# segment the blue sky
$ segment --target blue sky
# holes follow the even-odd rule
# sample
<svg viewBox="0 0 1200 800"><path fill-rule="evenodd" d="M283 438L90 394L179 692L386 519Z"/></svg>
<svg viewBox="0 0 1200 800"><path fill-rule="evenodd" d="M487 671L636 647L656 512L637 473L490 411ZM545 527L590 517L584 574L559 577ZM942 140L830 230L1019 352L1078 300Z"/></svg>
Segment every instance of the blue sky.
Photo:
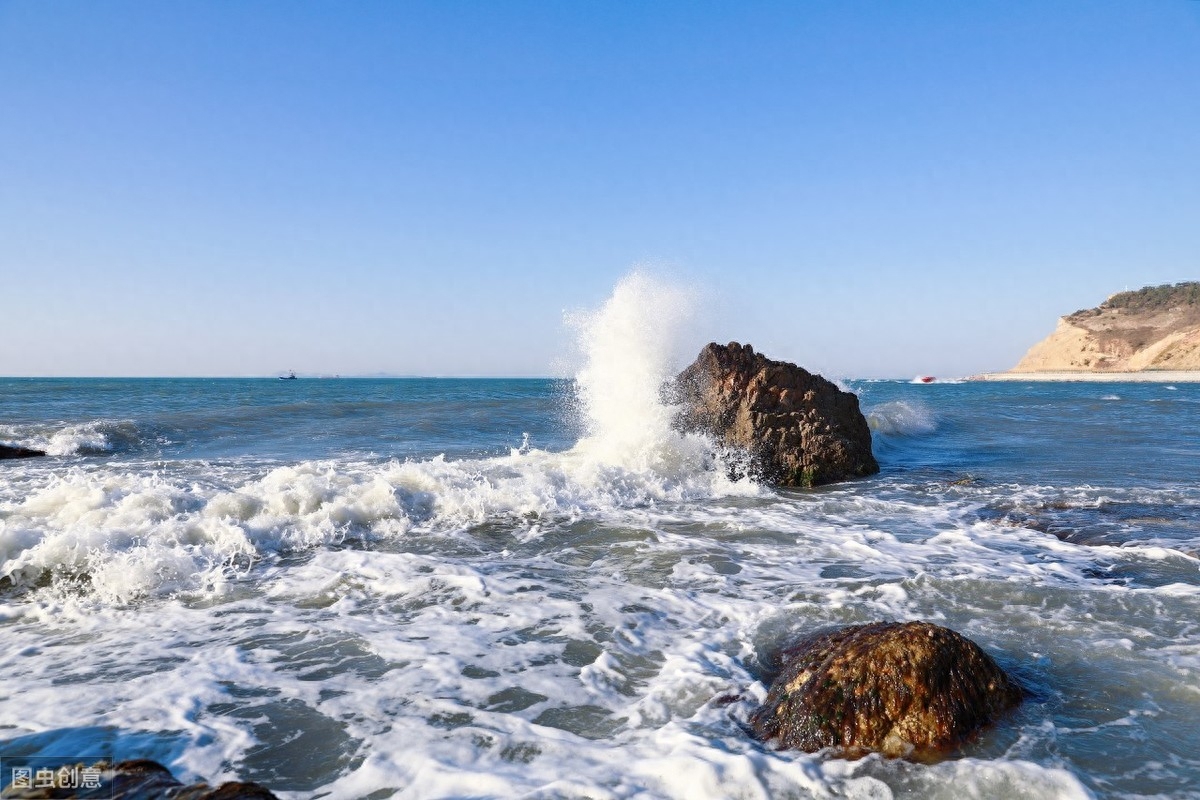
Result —
<svg viewBox="0 0 1200 800"><path fill-rule="evenodd" d="M706 339L751 341L762 351L835 376L959 375L1009 367L1063 315L1127 287L1200 278L1200 2L1157 0L1042 2L452 2L0 2L0 375L253 375L279 372L487 375L551 375L570 347L562 312L599 305L628 270L644 265L699 289L710 299L699 327Z"/></svg>

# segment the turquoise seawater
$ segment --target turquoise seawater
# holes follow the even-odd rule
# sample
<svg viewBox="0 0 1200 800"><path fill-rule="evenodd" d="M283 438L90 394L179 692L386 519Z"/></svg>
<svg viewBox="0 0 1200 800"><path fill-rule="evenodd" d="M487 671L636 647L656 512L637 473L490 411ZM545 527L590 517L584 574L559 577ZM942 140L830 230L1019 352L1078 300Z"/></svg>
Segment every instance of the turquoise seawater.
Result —
<svg viewBox="0 0 1200 800"><path fill-rule="evenodd" d="M0 380L0 442L48 449L46 459L0 463L0 759L97 755L159 759L186 776L258 780L291 798L480 797L1200 797L1200 385L849 382L870 421L880 475L805 492L730 481L702 441L673 434L649 400L615 393L602 403L569 380ZM765 694L766 662L788 640L818 627L881 619L925 619L960 630L984 647L1031 691L1021 709L940 764L775 752L745 735L745 721Z"/></svg>

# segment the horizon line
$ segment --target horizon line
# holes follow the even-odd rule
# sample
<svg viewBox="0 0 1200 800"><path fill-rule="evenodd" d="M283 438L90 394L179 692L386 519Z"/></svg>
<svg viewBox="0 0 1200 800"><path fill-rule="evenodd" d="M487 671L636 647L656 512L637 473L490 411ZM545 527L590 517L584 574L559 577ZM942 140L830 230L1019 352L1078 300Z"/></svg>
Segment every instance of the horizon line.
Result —
<svg viewBox="0 0 1200 800"><path fill-rule="evenodd" d="M489 375L451 374L431 375L380 373L376 374L297 374L294 380L575 380L575 376L549 375ZM293 380L284 376L272 374L268 375L0 375L0 381L7 380ZM913 381L913 376L889 376L867 375L858 376L836 375L835 380ZM968 375L945 377L944 381L962 380L983 375L999 374L995 372L981 372ZM812 372L821 377L827 377L822 373Z"/></svg>

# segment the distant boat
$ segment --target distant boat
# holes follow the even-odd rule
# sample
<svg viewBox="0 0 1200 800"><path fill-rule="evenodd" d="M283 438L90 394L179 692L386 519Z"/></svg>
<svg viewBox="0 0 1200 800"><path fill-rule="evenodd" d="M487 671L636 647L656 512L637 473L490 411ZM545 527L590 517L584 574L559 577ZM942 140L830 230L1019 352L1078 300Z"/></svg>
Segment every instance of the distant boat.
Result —
<svg viewBox="0 0 1200 800"><path fill-rule="evenodd" d="M926 376L920 375L913 379L912 383L918 383L925 384L932 383L937 379L933 376Z"/></svg>
<svg viewBox="0 0 1200 800"><path fill-rule="evenodd" d="M294 371L289 371L289 374L285 376L279 376L278 379L281 380L296 380L297 377Z"/></svg>

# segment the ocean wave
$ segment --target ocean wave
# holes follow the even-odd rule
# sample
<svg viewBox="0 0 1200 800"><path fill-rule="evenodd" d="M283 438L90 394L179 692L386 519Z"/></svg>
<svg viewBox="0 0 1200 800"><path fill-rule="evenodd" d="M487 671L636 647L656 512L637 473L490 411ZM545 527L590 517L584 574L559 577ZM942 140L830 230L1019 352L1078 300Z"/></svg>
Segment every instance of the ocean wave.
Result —
<svg viewBox="0 0 1200 800"><path fill-rule="evenodd" d="M43 451L52 456L101 455L135 450L151 443L159 443L158 438L141 431L133 420L100 419L77 423L18 425L0 425L0 441Z"/></svg>
<svg viewBox="0 0 1200 800"><path fill-rule="evenodd" d="M761 490L750 481L733 482L706 451L682 449L637 454L643 465L618 464L604 458L607 453L586 440L568 452L554 453L532 449L493 459L450 461L443 457L378 465L318 461L279 466L252 480L212 485L213 481L144 473L71 469L30 488L23 498L0 504L0 576L12 586L27 588L50 582L122 603L146 594L219 588L250 564L273 554L299 551L352 539L371 541L411 533L451 534L502 520L515 529L634 508L733 494L758 494Z"/></svg>
<svg viewBox="0 0 1200 800"><path fill-rule="evenodd" d="M917 403L897 400L881 404L868 410L865 415L869 426L873 432L884 435L907 436L915 436L933 433L937 428L936 416L929 408Z"/></svg>

